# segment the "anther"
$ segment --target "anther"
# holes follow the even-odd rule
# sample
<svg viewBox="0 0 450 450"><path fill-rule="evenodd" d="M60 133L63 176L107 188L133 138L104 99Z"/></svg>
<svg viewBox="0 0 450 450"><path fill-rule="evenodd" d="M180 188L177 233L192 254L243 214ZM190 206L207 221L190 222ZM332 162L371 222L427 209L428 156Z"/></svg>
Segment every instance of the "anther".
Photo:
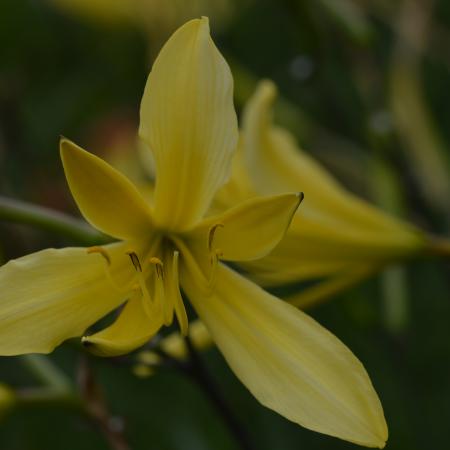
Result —
<svg viewBox="0 0 450 450"><path fill-rule="evenodd" d="M225 225L221 223L217 223L210 228L208 238L208 248L210 252L212 251L214 238L216 232L218 228L223 228L224 226Z"/></svg>
<svg viewBox="0 0 450 450"><path fill-rule="evenodd" d="M141 292L144 299L143 305L146 312L149 317L151 317L153 312L153 302L147 287L143 272L142 271L142 267L139 259L136 253L132 251L126 253L130 258L133 265L137 273L137 281ZM132 288L137 288L136 283L134 283Z"/></svg>
<svg viewBox="0 0 450 450"><path fill-rule="evenodd" d="M159 258L155 257L151 257L149 261L149 262L155 266L156 273L158 278L163 279L164 276L163 263Z"/></svg>
<svg viewBox="0 0 450 450"><path fill-rule="evenodd" d="M134 267L135 267L136 271L143 273L142 272L142 268L138 257L136 253L132 251L128 252L125 253L130 257L130 258Z"/></svg>
<svg viewBox="0 0 450 450"><path fill-rule="evenodd" d="M90 254L97 253L101 255L106 261L109 267L110 264L111 266L111 259L109 255L106 250L99 246L95 246L87 248L87 253Z"/></svg>
<svg viewBox="0 0 450 450"><path fill-rule="evenodd" d="M149 260L150 264L154 266L156 274L155 285L155 298L156 306L162 310L164 318L164 325L170 325L172 318L169 306L166 300L166 296L164 278L164 267L163 263L159 258L155 257L151 257Z"/></svg>

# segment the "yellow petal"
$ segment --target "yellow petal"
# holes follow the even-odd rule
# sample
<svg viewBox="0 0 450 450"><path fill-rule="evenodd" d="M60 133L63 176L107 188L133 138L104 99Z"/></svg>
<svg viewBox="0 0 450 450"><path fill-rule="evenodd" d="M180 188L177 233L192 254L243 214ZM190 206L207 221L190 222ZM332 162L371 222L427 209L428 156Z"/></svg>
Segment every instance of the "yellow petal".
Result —
<svg viewBox="0 0 450 450"><path fill-rule="evenodd" d="M285 130L272 126L272 106L276 96L276 89L273 83L267 81L260 83L256 92L247 105L244 113L243 136L243 148L246 167L257 192L261 195L273 194L290 191L303 191L307 195L302 210L302 215L313 217L317 220L329 222L330 227L339 226L361 227L379 232L411 231L410 227L348 192L315 161L298 147L292 135Z"/></svg>
<svg viewBox="0 0 450 450"><path fill-rule="evenodd" d="M73 196L84 217L95 227L108 235L121 239L132 239L150 233L153 227L150 208L134 185L124 176L99 158L85 151L67 139L63 138L60 144L61 156L67 180Z"/></svg>
<svg viewBox="0 0 450 450"><path fill-rule="evenodd" d="M243 131L238 156L234 161L235 167L232 182L220 192L219 200L231 203L233 195L240 198L244 195L263 195L294 190L303 190L306 196L301 208L295 216L284 238L271 254L260 260L244 263L243 267L260 282L266 285L278 284L357 270L359 266L383 266L390 262L410 258L425 248L424 234L415 228L392 217L348 192L308 155L301 151L289 133L272 125L272 107L277 91L271 82L262 82L245 109Z"/></svg>
<svg viewBox="0 0 450 450"><path fill-rule="evenodd" d="M216 191L228 179L232 154L237 142L237 120L233 105L233 82L229 67L210 38L208 20L203 18L188 22L174 33L162 49L154 64L148 79L141 105L140 135L154 153L156 167L155 220L163 227L176 230L187 229L196 223L206 211Z"/></svg>
<svg viewBox="0 0 450 450"><path fill-rule="evenodd" d="M387 429L380 401L363 366L347 347L333 335L304 313L272 296L228 268L221 266L218 274L215 294L209 297L202 296L188 276L183 277L183 288L230 366L238 377L261 403L289 419L310 429L369 447L384 447L387 436Z"/></svg>
<svg viewBox="0 0 450 450"><path fill-rule="evenodd" d="M221 214L207 219L189 234L189 238L196 244L210 251L220 249L221 259L236 261L252 260L260 258L268 254L283 238L290 224L292 218L303 198L303 194L292 193L266 197L253 198Z"/></svg>
<svg viewBox="0 0 450 450"><path fill-rule="evenodd" d="M308 288L284 298L289 303L294 306L303 310L318 304L337 294L343 290L351 287L378 270L377 267L369 267L363 266L355 268L353 272L339 274L328 280L322 281ZM205 350L213 345L209 332L205 325L199 319L192 321L189 325L189 334L191 341L197 350ZM163 338L159 344L164 351L175 358L182 359L187 357L186 345L182 336L177 332L173 332Z"/></svg>
<svg viewBox="0 0 450 450"><path fill-rule="evenodd" d="M241 133L237 148L233 158L231 174L229 181L218 191L211 206L209 213L212 214L217 214L256 196L260 196L251 178L245 162L246 161L243 148L244 140ZM290 192L288 190L283 192Z"/></svg>
<svg viewBox="0 0 450 450"><path fill-rule="evenodd" d="M243 264L244 269L253 274L257 280L267 286L311 278L318 278L344 272L350 272L362 266L376 266L380 268L391 262L398 261L404 261L414 256L425 247L425 241L423 235L406 225L402 230L394 226L390 233L381 229L377 231L361 226L355 226L349 223L345 224L332 223L309 215L311 209L306 206L308 200L306 197L300 212L294 216L290 227L284 238L280 243L268 256L256 261L248 262Z"/></svg>
<svg viewBox="0 0 450 450"><path fill-rule="evenodd" d="M88 327L124 301L123 294L119 292L108 282L104 272L105 260L99 255L88 255L85 248L67 248L59 250L48 249L11 261L0 268L0 284L1 288L0 307L0 355L14 355L28 353L49 353L64 340L81 335ZM113 245L106 247L112 258L112 269L119 277L128 267L126 259L121 257L123 245Z"/></svg>
<svg viewBox="0 0 450 450"><path fill-rule="evenodd" d="M294 306L303 310L307 309L333 297L343 291L347 290L361 282L364 279L372 275L379 270L379 266L367 266L361 265L347 272L337 274L332 277L319 282L299 292L284 297L284 300Z"/></svg>
<svg viewBox="0 0 450 450"><path fill-rule="evenodd" d="M149 341L153 337L163 324L163 316L159 314L149 317L143 305L143 299L141 295L136 295L128 301L113 324L101 331L92 335L83 337L82 343L93 353L99 356L111 357L126 354L140 347Z"/></svg>

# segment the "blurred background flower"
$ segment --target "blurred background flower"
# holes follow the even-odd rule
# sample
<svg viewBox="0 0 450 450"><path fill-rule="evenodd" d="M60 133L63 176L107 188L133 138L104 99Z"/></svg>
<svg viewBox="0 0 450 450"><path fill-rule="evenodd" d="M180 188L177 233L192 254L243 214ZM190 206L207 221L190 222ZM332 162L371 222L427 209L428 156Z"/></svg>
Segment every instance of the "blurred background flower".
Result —
<svg viewBox="0 0 450 450"><path fill-rule="evenodd" d="M202 16L208 16L212 26L217 32L225 28L231 19L236 8L242 8L252 0L243 0L239 5L232 0L174 0L168 1L160 0L49 0L68 14L78 16L83 19L96 23L116 26L127 25L135 27L145 33L150 41L155 41L160 44L177 28L189 19Z"/></svg>

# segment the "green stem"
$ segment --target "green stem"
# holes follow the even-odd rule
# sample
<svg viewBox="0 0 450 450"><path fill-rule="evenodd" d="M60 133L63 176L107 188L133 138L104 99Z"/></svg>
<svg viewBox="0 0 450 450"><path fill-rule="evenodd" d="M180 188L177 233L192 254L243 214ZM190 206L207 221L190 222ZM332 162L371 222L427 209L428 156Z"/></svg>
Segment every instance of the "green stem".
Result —
<svg viewBox="0 0 450 450"><path fill-rule="evenodd" d="M64 393L56 391L53 388L25 388L17 390L17 394L18 406L23 407L56 407L56 406L73 410L79 411L84 414L86 413L85 406L79 396L71 392Z"/></svg>
<svg viewBox="0 0 450 450"><path fill-rule="evenodd" d="M184 371L193 379L206 395L222 418L228 429L235 439L239 446L243 450L254 450L255 448L251 442L246 431L239 422L221 394L219 388L211 377L203 363L192 342L187 335L185 341L189 356L189 365L184 367Z"/></svg>
<svg viewBox="0 0 450 450"><path fill-rule="evenodd" d="M101 234L83 222L62 213L47 208L0 196L0 220L10 221L11 222L32 225L47 231L54 232L83 244L88 244L99 243L105 241L105 237Z"/></svg>
<svg viewBox="0 0 450 450"><path fill-rule="evenodd" d="M70 379L51 362L49 358L43 355L33 354L30 354L22 356L22 361L33 375L45 386L59 392L72 392L72 384Z"/></svg>
<svg viewBox="0 0 450 450"><path fill-rule="evenodd" d="M84 406L80 398L74 390L71 380L51 362L49 358L43 355L29 354L21 357L22 361L27 368L42 385L42 386L34 388L27 388L18 390L18 402L22 406L62 405L61 406L83 410Z"/></svg>
<svg viewBox="0 0 450 450"><path fill-rule="evenodd" d="M130 450L121 430L117 430L111 426L111 417L107 408L99 387L96 383L89 368L82 369L84 374L81 378L82 390L81 395L76 391L71 380L44 355L23 355L22 360L30 371L43 386L36 388L28 388L17 390L18 406L27 407L57 406L75 410L84 415L97 426L108 442L112 450Z"/></svg>
<svg viewBox="0 0 450 450"><path fill-rule="evenodd" d="M399 336L406 330L409 325L410 319L410 295L406 270L402 265L390 265L382 272L380 277L382 294L383 316L384 325L391 334ZM406 215L406 208L405 204L404 193L398 179L397 174L387 161L383 156L382 152L384 148L380 144L374 143L374 146L377 153L372 160L371 170L372 178L372 187L376 203L384 209L396 216L402 217Z"/></svg>

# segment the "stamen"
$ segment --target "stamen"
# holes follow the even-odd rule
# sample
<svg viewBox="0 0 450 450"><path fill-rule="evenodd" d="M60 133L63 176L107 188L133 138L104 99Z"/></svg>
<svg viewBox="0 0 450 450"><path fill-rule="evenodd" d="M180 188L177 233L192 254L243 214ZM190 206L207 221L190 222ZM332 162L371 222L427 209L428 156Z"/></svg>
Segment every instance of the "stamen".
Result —
<svg viewBox="0 0 450 450"><path fill-rule="evenodd" d="M150 264L154 265L156 274L155 285L155 289L156 291L155 296L155 300L158 305L163 311L164 324L167 326L172 322L172 311L170 310L170 306L166 300L165 290L164 283L164 267L163 263L159 258L155 257L150 257Z"/></svg>
<svg viewBox="0 0 450 450"><path fill-rule="evenodd" d="M155 265L156 273L158 277L162 279L164 278L163 263L159 258L155 257L151 257L150 259L150 263L154 265Z"/></svg>
<svg viewBox="0 0 450 450"><path fill-rule="evenodd" d="M142 267L138 257L136 253L132 251L126 253L130 258L133 265L137 273L137 280L144 300L143 302L144 310L150 318L154 312L154 303L151 298L150 294L147 287L145 278L142 272Z"/></svg>
<svg viewBox="0 0 450 450"><path fill-rule="evenodd" d="M101 247L99 246L94 246L92 247L87 248L87 253L90 254L97 253L101 255L106 261L109 267L111 264L111 259L107 251Z"/></svg>
<svg viewBox="0 0 450 450"><path fill-rule="evenodd" d="M217 223L210 228L208 238L208 248L211 253L213 249L213 243L215 234L218 228L223 228L224 226L225 225L221 223Z"/></svg>
<svg viewBox="0 0 450 450"><path fill-rule="evenodd" d="M214 249L213 246L215 234L219 227L224 227L224 224L220 223L217 223L211 227L209 231L208 242L208 247L210 254L210 263L212 267L209 278L208 283L210 289L214 287L216 279L217 269L220 258L223 256L223 252L219 249Z"/></svg>
<svg viewBox="0 0 450 450"><path fill-rule="evenodd" d="M211 289L215 286L217 274L217 270L219 263L221 257L223 256L223 252L219 249L216 249L211 253L210 258L212 267L209 280L209 285Z"/></svg>
<svg viewBox="0 0 450 450"><path fill-rule="evenodd" d="M115 281L112 276L110 268L111 264L111 258L107 251L103 248L99 246L95 246L87 248L87 254L99 254L103 257L105 261L104 270L105 275L109 282L116 291L124 293L128 291L128 285L123 286L119 286Z"/></svg>
<svg viewBox="0 0 450 450"><path fill-rule="evenodd" d="M136 270L137 271L142 273L142 267L140 263L139 259L136 253L132 251L128 251L130 252L126 252L126 253L130 258Z"/></svg>

